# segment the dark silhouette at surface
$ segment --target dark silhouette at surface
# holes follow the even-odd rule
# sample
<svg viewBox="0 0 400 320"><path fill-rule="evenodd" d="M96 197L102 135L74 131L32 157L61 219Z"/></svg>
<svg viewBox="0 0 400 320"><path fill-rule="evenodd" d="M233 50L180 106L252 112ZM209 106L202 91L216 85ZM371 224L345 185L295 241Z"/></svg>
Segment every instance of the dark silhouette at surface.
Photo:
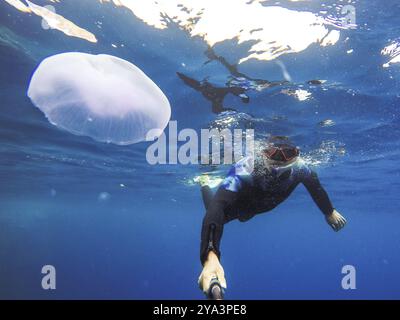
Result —
<svg viewBox="0 0 400 320"><path fill-rule="evenodd" d="M235 86L241 84L248 89L253 89L259 91L272 87L286 85L291 83L287 81L270 81L263 79L252 78L238 71L238 67L237 64L231 64L223 57L217 55L211 47L209 47L205 54L209 60L205 63L209 63L211 61L219 61L229 72L231 76L227 83L227 86L233 85Z"/></svg>
<svg viewBox="0 0 400 320"><path fill-rule="evenodd" d="M205 64L209 63L211 61L217 61L220 63L229 71L230 75L229 79L226 84L228 87L233 86L238 86L244 88L248 90L252 89L258 91L278 86L287 86L289 85L296 86L296 84L285 80L279 81L269 81L264 79L252 78L238 71L238 64L231 64L223 57L217 55L210 46L205 52L205 54L209 60ZM316 86L321 85L326 81L315 79L311 80L307 80L306 84Z"/></svg>
<svg viewBox="0 0 400 320"><path fill-rule="evenodd" d="M212 112L218 114L225 111L236 111L233 109L224 107L223 102L227 94L232 94L241 98L242 102L247 103L250 101L250 98L245 94L246 90L245 88L237 87L236 86L230 87L218 87L213 85L206 80L200 81L196 80L185 75L183 73L177 72L178 77L182 79L184 83L195 90L199 92L208 100L212 103Z"/></svg>
<svg viewBox="0 0 400 320"><path fill-rule="evenodd" d="M193 89L201 93L206 99L212 103L212 112L216 114L226 111L237 111L234 109L224 107L223 103L226 96L230 94L240 97L243 103L248 103L250 99L246 92L249 90L261 91L270 88L280 86L295 86L295 84L285 80L279 81L271 81L263 79L251 78L243 73L239 72L237 64L231 64L223 57L217 55L210 46L205 53L208 59L207 64L211 61L217 61L220 63L229 71L230 75L225 87L218 87L212 84L206 79L201 81L191 78L183 73L177 72L178 77L183 80L184 83ZM306 82L309 85L320 85L325 82L321 80L310 80ZM282 93L287 93L282 91Z"/></svg>

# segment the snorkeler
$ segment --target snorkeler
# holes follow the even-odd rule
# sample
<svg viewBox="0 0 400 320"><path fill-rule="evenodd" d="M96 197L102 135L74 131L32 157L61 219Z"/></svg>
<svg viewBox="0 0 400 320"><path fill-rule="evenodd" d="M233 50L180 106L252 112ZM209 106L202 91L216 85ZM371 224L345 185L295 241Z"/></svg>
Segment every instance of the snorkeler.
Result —
<svg viewBox="0 0 400 320"><path fill-rule="evenodd" d="M231 64L222 56L218 56L212 48L213 47L209 47L205 52L205 54L209 60L204 63L206 64L212 61L217 61L221 63L229 72L231 76L229 78L226 84L228 87L232 86L236 86L250 90L262 91L262 90L274 87L281 86L296 85L287 80L277 81L270 81L263 79L252 78L238 71L238 67L237 64ZM306 82L309 85L321 85L326 81L322 80L313 79Z"/></svg>
<svg viewBox="0 0 400 320"><path fill-rule="evenodd" d="M225 111L236 111L233 109L224 107L223 102L227 94L232 94L241 98L242 102L247 103L251 100L245 93L246 89L239 87L234 86L230 87L216 87L206 80L201 81L201 82L191 78L177 71L177 75L183 80L185 84L198 91L208 100L212 103L212 112L218 114Z"/></svg>
<svg viewBox="0 0 400 320"><path fill-rule="evenodd" d="M334 231L338 231L345 226L346 220L332 205L327 193L321 185L316 173L308 167L300 157L300 150L285 137L270 137L257 162L250 157L245 157L233 166L214 195L208 185L208 178L204 175L200 180L202 196L206 211L202 226L201 236L200 259L203 266L202 272L199 278L199 286L209 298L215 286L223 291L226 287L226 282L223 268L220 262L220 243L223 232L224 224L236 219L242 222L248 221L254 216L271 210L287 199L296 187L301 183L305 186L312 198L324 215L327 223Z"/></svg>
<svg viewBox="0 0 400 320"><path fill-rule="evenodd" d="M238 71L238 67L234 64L230 64L225 58L216 54L212 48L213 47L209 47L205 52L205 54L209 60L204 64L206 64L213 60L218 61L229 71L231 75L228 80L226 84L229 87L234 86L238 86L247 90L251 90L261 91L265 89L270 88L277 86L282 86L290 83L287 81L270 81L262 79L258 79L252 78Z"/></svg>

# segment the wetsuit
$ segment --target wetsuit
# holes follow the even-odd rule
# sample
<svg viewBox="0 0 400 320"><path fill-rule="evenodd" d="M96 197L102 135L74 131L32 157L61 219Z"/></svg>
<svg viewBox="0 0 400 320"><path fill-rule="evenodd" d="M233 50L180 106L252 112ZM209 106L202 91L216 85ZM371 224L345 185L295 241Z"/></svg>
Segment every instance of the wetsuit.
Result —
<svg viewBox="0 0 400 320"><path fill-rule="evenodd" d="M201 236L200 258L203 265L207 258L209 251L214 251L219 258L220 252L219 248L223 230L224 224L232 220L237 219L243 222L248 220L258 214L271 210L287 199L296 187L301 183L304 185L321 211L326 215L331 214L334 209L326 192L321 185L316 173L311 170L300 158L287 170L283 171L271 172L266 169L258 170L252 170L252 158L244 158L232 167L227 176L221 184L215 195L212 194L211 190L208 186L202 187L202 193L203 199L206 209L206 214L203 221Z"/></svg>
<svg viewBox="0 0 400 320"><path fill-rule="evenodd" d="M227 87L215 87L210 83L206 81L200 82L185 75L181 73L177 72L177 75L189 86L199 92L208 100L212 103L212 112L218 114L225 111L236 111L233 109L223 107L223 102L227 94L232 94L241 98L244 103L249 103L249 97L245 93L246 89L239 87L235 86Z"/></svg>

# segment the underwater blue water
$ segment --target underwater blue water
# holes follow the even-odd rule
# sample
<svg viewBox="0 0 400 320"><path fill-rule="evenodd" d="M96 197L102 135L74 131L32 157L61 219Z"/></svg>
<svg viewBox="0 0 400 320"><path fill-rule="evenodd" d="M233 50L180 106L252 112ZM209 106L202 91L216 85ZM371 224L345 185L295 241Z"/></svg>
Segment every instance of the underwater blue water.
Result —
<svg viewBox="0 0 400 320"><path fill-rule="evenodd" d="M102 29L96 33L97 44L67 36L56 30L42 30L39 18L19 11L2 1L0 9L0 299L203 299L196 280L202 269L198 257L201 224L204 213L199 187L191 181L201 173L216 170L221 174L228 169L178 165L152 166L145 161L147 142L126 146L106 144L60 130L49 123L41 112L33 106L26 93L31 75L38 63L47 56L68 51L112 54L136 64L162 89L171 103L173 120L177 120L179 128L206 129L215 117L208 102L198 93L185 86L174 72L181 71L199 79L206 77L225 78L227 71L216 62L204 66L206 45L199 37L191 38L178 28L156 29L144 23L127 10L93 0L81 1L64 1L57 6L57 12L73 17L75 23L87 27L94 21L102 21ZM300 186L287 201L270 213L258 216L246 223L232 222L226 226L221 246L223 263L228 283L226 299L400 299L400 217L399 213L400 65L382 68L389 58L381 55L381 50L400 35L399 23L400 7L397 0L355 1L358 29L342 30L341 39L335 46L322 47L313 45L301 52L280 56L296 84L312 79L327 79L325 85L302 87L312 93L312 99L299 101L274 89L248 93L252 101L246 106L233 96L226 99L225 103L262 120L255 129L258 134L278 134L290 136L315 167L336 208L348 219L348 225L338 233L332 232L304 188ZM282 73L274 62L251 60L239 66L240 71L255 77L282 80ZM48 264L57 267L57 290L41 289L41 267ZM357 290L343 290L341 269L344 265L354 265L357 271ZM246 46L228 41L217 45L218 52L234 62ZM282 7L311 10L323 1L294 3L282 1ZM334 126L320 126L321 121L334 120ZM124 47L112 48L112 42L125 43ZM43 6L49 1L35 1Z"/></svg>

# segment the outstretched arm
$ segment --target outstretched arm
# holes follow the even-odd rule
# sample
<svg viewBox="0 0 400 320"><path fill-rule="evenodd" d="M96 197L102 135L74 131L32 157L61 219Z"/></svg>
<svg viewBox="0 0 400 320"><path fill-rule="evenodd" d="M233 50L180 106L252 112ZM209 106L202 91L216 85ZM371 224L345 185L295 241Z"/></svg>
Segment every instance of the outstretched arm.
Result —
<svg viewBox="0 0 400 320"><path fill-rule="evenodd" d="M314 201L325 216L327 223L331 226L334 231L338 231L344 227L346 223L345 218L338 212L334 209L327 193L321 184L316 173L312 170L311 173L304 178L303 183L309 192Z"/></svg>
<svg viewBox="0 0 400 320"><path fill-rule="evenodd" d="M227 190L220 188L215 195L209 206L203 221L202 227L201 236L200 259L203 265L207 259L208 253L212 250L220 259L220 249L219 251L221 236L222 238L224 224L226 223L225 211L228 206L233 205L237 197L237 193Z"/></svg>
<svg viewBox="0 0 400 320"><path fill-rule="evenodd" d="M238 198L239 191L242 190L243 179L247 180L250 176L253 170L253 159L248 156L235 164L231 169L215 195L207 206L207 211L203 221L201 239L200 258L203 265L203 270L198 280L199 285L203 292L208 293L212 279L216 279L224 289L226 286L226 281L224 276L224 272L219 260L220 256L219 246L223 231L224 224L233 219L227 209L233 208Z"/></svg>
<svg viewBox="0 0 400 320"><path fill-rule="evenodd" d="M203 221L201 237L200 259L203 265L203 269L198 281L200 287L205 294L209 296L210 286L213 281L218 281L222 288L226 288L227 286L223 268L220 262L220 252L219 247L224 225L227 221L224 210L229 206L233 204L236 199L236 193L220 188L208 206L206 215Z"/></svg>
<svg viewBox="0 0 400 320"><path fill-rule="evenodd" d="M321 184L316 173L312 170L311 173L304 178L303 183L307 189L314 201L317 205L324 215L330 215L334 209L327 193Z"/></svg>

